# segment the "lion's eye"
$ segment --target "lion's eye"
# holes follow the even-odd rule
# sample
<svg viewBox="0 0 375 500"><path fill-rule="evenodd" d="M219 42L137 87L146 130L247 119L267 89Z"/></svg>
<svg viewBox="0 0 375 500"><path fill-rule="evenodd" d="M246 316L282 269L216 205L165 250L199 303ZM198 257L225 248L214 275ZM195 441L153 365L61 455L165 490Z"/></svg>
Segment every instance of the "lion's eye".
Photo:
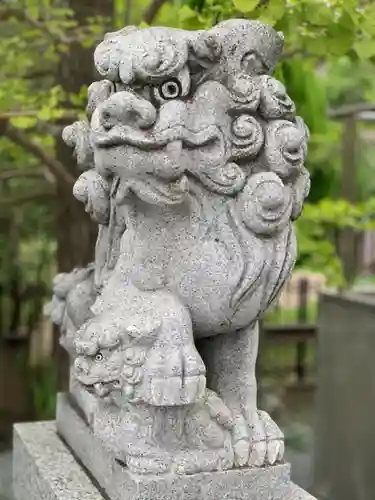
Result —
<svg viewBox="0 0 375 500"><path fill-rule="evenodd" d="M158 88L161 98L167 100L175 99L181 96L182 94L182 86L179 80L174 78L173 78L162 83Z"/></svg>
<svg viewBox="0 0 375 500"><path fill-rule="evenodd" d="M103 359L103 354L100 352L98 352L95 357L95 360L98 361L102 361Z"/></svg>
<svg viewBox="0 0 375 500"><path fill-rule="evenodd" d="M177 99L183 97L187 97L191 89L191 78L189 69L186 65L179 73L174 76L167 76L164 81L162 81L158 84L155 83L150 85L150 97L153 102L153 104L157 106L165 104L167 101Z"/></svg>

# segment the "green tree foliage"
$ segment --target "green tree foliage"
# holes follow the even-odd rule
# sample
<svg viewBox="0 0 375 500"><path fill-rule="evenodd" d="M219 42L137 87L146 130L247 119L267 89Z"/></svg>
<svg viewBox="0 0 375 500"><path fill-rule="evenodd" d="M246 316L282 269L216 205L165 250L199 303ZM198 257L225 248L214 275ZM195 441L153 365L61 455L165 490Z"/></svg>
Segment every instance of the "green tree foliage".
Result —
<svg viewBox="0 0 375 500"><path fill-rule="evenodd" d="M300 251L300 261L304 266L319 272L324 272L329 282L340 287L345 287L349 284L344 281L343 264L338 257L337 250L339 231L344 228L352 230L358 234L368 230L375 230L375 198L371 197L366 201L354 204L342 199L325 198L314 204L306 204L303 215L296 225Z"/></svg>
<svg viewBox="0 0 375 500"><path fill-rule="evenodd" d="M312 177L311 194L303 216L297 224L300 249L299 263L326 274L333 283L344 285L344 281L341 262L337 253L337 233L346 228L362 231L374 227L374 205L371 199L368 205L359 204L355 205L340 199L341 169L341 124L329 119L328 108L372 100L375 96L372 74L375 54L375 5L372 1L339 0L189 0L181 7L176 5L168 7L169 16L164 17L173 24L178 18L180 27L191 29L209 28L218 21L237 16L258 19L273 25L275 29L284 33L286 44L284 56L277 70L277 77L284 82L301 115L309 126L311 133L310 153L307 165ZM361 195L360 200L373 193L374 183L368 169L369 148L365 148L362 143L358 160L362 167L358 169Z"/></svg>
<svg viewBox="0 0 375 500"><path fill-rule="evenodd" d="M75 177L55 155L55 142L64 122L80 117L84 109L87 86L83 85L80 91L72 93L64 90L55 77L63 65L73 46L79 45L91 50L108 28L117 29L127 22L138 24L161 24L188 29L207 29L222 20L234 17L245 17L271 23L276 29L284 32L286 43L284 57L277 71L277 76L284 81L301 114L312 131L309 165L313 180L311 202L332 203L329 212L334 213L335 202L328 199L335 194L331 186L337 186L340 173L337 150L340 126L327 119L327 108L331 106L346 103L339 95L345 94L348 103L364 98L373 99L373 90L366 79L371 72L375 55L375 4L370 0L222 0L116 0L111 20L98 16L93 3L90 16L82 23L66 1L58 0L3 0L0 5L0 55L2 62L0 69L0 168L16 174L5 182L0 179L1 205L11 207L14 200L25 213L28 238L35 231L40 231L52 238L51 217L55 209L51 196L61 184L70 187ZM302 255L314 254L308 235L311 228L311 213L315 216L314 227L325 227L319 211L314 212L315 208L308 206L299 227ZM352 86L352 74L346 73L346 86L343 90L341 70L345 72L345 60L364 68L361 81ZM28 177L29 173L35 170L42 172L41 176ZM338 85L342 89L335 95Z"/></svg>

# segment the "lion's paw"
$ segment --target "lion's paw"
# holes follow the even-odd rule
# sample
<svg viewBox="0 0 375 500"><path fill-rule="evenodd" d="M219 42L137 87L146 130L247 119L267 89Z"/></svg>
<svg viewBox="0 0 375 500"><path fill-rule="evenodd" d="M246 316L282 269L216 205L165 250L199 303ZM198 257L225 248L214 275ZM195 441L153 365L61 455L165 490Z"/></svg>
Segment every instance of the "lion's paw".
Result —
<svg viewBox="0 0 375 500"><path fill-rule="evenodd" d="M232 436L233 434L233 444L236 465L240 467L247 466L261 467L265 465L273 465L283 460L285 451L284 440L284 435L277 425L266 412L257 410L249 414L247 419L240 414L236 415L233 421Z"/></svg>
<svg viewBox="0 0 375 500"><path fill-rule="evenodd" d="M284 435L277 425L271 418L267 412L258 410L258 411L254 413L254 421L251 429L252 433L251 442L251 447L249 459L249 465L262 466L266 464L268 465L272 465L283 460L285 448L284 443Z"/></svg>

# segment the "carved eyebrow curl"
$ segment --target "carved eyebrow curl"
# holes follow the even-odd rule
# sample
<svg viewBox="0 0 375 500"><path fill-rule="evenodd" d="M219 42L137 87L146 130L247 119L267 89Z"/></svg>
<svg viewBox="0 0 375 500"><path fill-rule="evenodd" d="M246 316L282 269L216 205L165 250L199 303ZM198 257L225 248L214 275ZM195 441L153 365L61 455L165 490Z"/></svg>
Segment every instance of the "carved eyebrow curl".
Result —
<svg viewBox="0 0 375 500"><path fill-rule="evenodd" d="M78 355L81 355L94 356L98 350L98 344L95 342L81 341L77 341L75 344L76 351Z"/></svg>
<svg viewBox="0 0 375 500"><path fill-rule="evenodd" d="M149 81L158 80L181 70L188 60L188 38L178 30L166 34L164 30L156 28L149 28L125 33L113 34L105 39L97 48L94 56L96 68L101 75L113 82L122 82L130 85L134 80Z"/></svg>

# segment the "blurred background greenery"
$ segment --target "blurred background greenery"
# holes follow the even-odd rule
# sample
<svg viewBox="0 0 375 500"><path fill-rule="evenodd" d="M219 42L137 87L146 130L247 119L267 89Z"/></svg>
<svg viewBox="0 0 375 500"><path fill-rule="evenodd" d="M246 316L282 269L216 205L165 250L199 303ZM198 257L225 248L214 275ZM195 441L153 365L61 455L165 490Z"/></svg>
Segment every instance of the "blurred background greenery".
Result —
<svg viewBox="0 0 375 500"><path fill-rule="evenodd" d="M130 24L173 26L186 29L205 29L224 19L242 17L261 20L284 32L286 44L283 58L277 69L277 77L283 81L311 132L310 152L307 166L313 179L311 193L303 215L297 223L299 259L296 267L323 274L329 285L343 289L351 287L360 279L371 282L375 258L375 242L372 232L375 228L375 127L375 82L374 73L375 51L375 5L372 1L324 0L1 0L0 9L0 332L3 343L26 342L25 356L19 365L27 365L28 391L24 400L32 402L32 417L43 418L53 416L57 378L55 361L40 346L40 336L48 327L42 319L42 308L50 293L50 283L54 275L92 261L96 230L81 206L72 196L72 186L78 174L74 159L61 140L61 130L84 113L87 87L93 80L92 51L104 34ZM5 354L0 365L0 386L5 394L12 390L2 381L11 377ZM297 309L293 306L285 309L293 316ZM30 340L36 330L39 341ZM309 312L309 321L314 321L314 313ZM30 355L30 341L34 350Z"/></svg>

